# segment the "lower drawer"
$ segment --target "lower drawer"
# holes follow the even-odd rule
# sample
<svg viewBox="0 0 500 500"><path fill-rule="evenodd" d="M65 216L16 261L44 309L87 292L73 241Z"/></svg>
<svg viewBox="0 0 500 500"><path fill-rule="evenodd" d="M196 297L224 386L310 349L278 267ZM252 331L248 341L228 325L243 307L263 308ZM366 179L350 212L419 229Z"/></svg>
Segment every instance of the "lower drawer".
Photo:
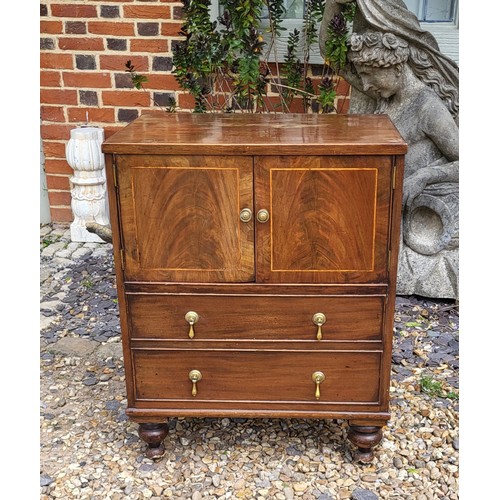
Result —
<svg viewBox="0 0 500 500"><path fill-rule="evenodd" d="M326 341L332 340L347 341L380 340L382 336L384 305L385 296L300 296L204 295L188 294L184 295L138 294L128 293L127 304L132 338L173 339L189 339L190 326L185 317L188 312L195 312L197 316L191 332L193 340L227 339L264 340L282 341L295 340L317 340L318 326L314 322L314 316L318 313L323 314L326 321L321 327L322 339Z"/></svg>
<svg viewBox="0 0 500 500"><path fill-rule="evenodd" d="M375 403L379 401L379 378L382 352L378 351L259 351L245 350L241 351L221 350L138 350L132 350L134 373L135 401L167 400L222 401L298 402ZM194 384L188 376L193 369L201 373L201 379ZM320 371L325 377L318 384L312 375ZM192 393L194 385L196 394Z"/></svg>

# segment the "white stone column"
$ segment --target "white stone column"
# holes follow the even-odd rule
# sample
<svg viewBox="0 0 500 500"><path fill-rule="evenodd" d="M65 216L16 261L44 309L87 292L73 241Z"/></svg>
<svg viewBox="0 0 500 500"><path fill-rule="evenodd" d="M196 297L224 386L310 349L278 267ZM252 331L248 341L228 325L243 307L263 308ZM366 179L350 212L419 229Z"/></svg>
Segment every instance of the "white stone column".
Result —
<svg viewBox="0 0 500 500"><path fill-rule="evenodd" d="M88 232L85 225L89 222L94 222L109 227L109 217L106 184L104 155L101 150L101 146L104 140L104 129L97 127L80 127L71 130L71 137L66 146L66 159L74 171L74 176L70 178L72 187L71 191L72 199L71 203L74 219L70 226L71 240L77 242L104 242L97 234Z"/></svg>

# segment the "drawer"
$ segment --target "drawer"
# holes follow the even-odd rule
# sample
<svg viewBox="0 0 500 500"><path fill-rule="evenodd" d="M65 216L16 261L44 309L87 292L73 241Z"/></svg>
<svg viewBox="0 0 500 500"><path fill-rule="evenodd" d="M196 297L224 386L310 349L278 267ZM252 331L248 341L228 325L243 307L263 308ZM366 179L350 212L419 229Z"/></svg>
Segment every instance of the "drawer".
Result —
<svg viewBox="0 0 500 500"><path fill-rule="evenodd" d="M225 402L239 401L315 403L377 403L379 399L379 377L382 351L300 351L202 350L133 350L135 401L188 400L196 404L207 400ZM189 377L191 370L197 370L201 375L201 380L193 384ZM319 392L312 374L317 372L324 373L324 380L319 383ZM195 384L196 394L192 392Z"/></svg>
<svg viewBox="0 0 500 500"><path fill-rule="evenodd" d="M325 341L381 340L382 334L385 296L287 296L182 295L140 294L128 293L127 298L131 338L172 339L179 340L192 338L196 340L225 339L286 341L291 340L317 340L319 326L312 321L317 312L323 314L327 321L321 325L321 338ZM191 326L186 319L187 312L196 312L196 322Z"/></svg>

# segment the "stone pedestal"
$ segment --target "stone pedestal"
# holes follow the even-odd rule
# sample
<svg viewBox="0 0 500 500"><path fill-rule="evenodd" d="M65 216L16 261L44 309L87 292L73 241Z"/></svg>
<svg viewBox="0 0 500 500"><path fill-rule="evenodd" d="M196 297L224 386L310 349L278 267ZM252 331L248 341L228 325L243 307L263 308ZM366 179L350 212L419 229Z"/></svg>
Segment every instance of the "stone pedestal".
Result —
<svg viewBox="0 0 500 500"><path fill-rule="evenodd" d="M97 127L79 127L71 131L71 137L66 146L66 159L74 171L74 176L70 179L72 186L71 192L72 198L71 205L75 220L70 225L71 240L77 242L104 242L101 238L85 229L88 222L94 222L105 226L109 226L109 216L106 184L104 156L100 149L104 138L104 129Z"/></svg>

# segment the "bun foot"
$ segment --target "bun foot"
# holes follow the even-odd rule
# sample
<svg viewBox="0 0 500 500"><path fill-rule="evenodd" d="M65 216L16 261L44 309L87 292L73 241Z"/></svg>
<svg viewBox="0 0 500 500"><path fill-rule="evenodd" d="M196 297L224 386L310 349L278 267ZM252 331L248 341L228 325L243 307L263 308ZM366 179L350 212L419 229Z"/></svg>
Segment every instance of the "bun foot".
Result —
<svg viewBox="0 0 500 500"><path fill-rule="evenodd" d="M148 445L145 454L147 458L155 460L162 458L165 453L165 449L163 442L168 433L168 428L167 424L148 423L139 424L139 429L138 433L140 438Z"/></svg>
<svg viewBox="0 0 500 500"><path fill-rule="evenodd" d="M358 447L356 458L361 462L365 463L369 463L373 460L374 456L372 448L380 442L383 436L381 427L371 426L366 426L350 425L347 437L354 445Z"/></svg>

